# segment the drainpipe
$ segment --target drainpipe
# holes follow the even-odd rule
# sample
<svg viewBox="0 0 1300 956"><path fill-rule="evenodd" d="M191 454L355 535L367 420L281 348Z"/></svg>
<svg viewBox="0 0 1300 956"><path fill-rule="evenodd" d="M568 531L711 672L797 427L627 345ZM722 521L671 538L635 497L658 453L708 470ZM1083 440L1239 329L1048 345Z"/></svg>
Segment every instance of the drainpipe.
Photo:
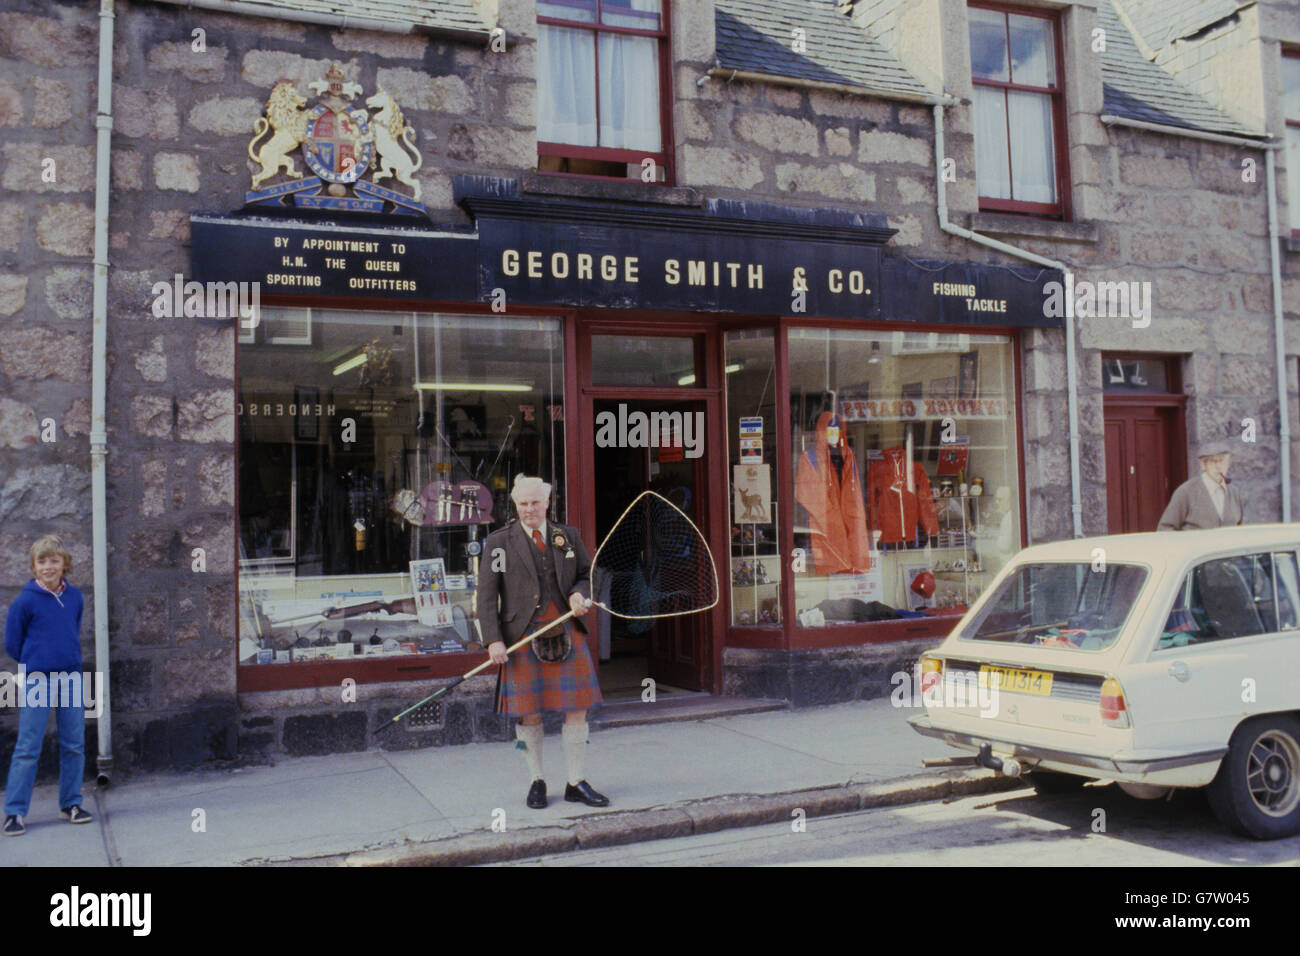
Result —
<svg viewBox="0 0 1300 956"><path fill-rule="evenodd" d="M100 693L100 714L97 725L97 784L102 787L108 787L113 766L112 748L108 618L107 536L106 527L106 365L108 258L108 227L110 188L112 66L114 25L114 0L100 0L96 159L96 186L94 220L92 411L89 441L92 484L92 515L95 659L97 672L104 676Z"/></svg>
<svg viewBox="0 0 1300 956"><path fill-rule="evenodd" d="M1276 379L1279 408L1279 455L1282 521L1291 522L1291 480L1290 455L1291 435L1287 389L1284 323L1280 258L1280 238L1277 218L1275 153L1283 146L1280 141L1252 139L1198 131L1128 119L1104 113L1100 118L1103 125L1127 127L1265 151L1266 167L1266 187L1275 346Z"/></svg>
<svg viewBox="0 0 1300 956"><path fill-rule="evenodd" d="M1073 295L1074 273L1066 264L972 231L949 221L946 198L946 185L943 178L943 162L945 157L943 105L937 103L933 105L935 132L935 155L937 194L937 212L940 227L943 231L1045 267L1060 270L1064 278L1067 390L1072 525L1073 537L1083 537L1080 462L1080 445Z"/></svg>

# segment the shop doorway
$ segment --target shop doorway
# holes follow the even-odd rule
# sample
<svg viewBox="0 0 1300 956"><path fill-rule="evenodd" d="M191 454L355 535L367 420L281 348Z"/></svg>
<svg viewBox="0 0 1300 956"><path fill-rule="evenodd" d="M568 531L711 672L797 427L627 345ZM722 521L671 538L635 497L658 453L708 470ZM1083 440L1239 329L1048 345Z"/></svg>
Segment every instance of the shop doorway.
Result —
<svg viewBox="0 0 1300 956"><path fill-rule="evenodd" d="M647 677L654 680L657 699L707 690L708 615L698 614L648 621L626 620L601 612L593 638L598 639L601 660L599 675L602 692L609 703L641 698ZM594 479L595 542L603 540L626 508L643 490L655 491L670 500L700 527L707 527L704 505L705 473L703 457L687 457L685 448L628 447L597 442L593 434L591 460ZM600 399L593 401L593 423L603 414L630 416L638 412L704 416L705 401Z"/></svg>

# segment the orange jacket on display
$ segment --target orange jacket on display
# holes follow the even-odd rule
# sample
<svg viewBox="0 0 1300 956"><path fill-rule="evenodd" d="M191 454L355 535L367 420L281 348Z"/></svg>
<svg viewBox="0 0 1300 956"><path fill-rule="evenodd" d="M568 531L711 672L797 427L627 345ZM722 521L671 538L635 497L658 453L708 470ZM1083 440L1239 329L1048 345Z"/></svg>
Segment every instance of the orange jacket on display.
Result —
<svg viewBox="0 0 1300 956"><path fill-rule="evenodd" d="M923 466L918 462L912 462L913 492L907 489L906 452L903 445L883 449L883 458L872 462L868 468L868 493L873 527L881 531L881 543L896 543L914 539L918 521L927 534L933 535L938 533L938 523L930 484Z"/></svg>
<svg viewBox="0 0 1300 956"><path fill-rule="evenodd" d="M850 571L864 572L869 570L869 543L863 494L855 458L841 435L840 443L844 459L838 473L831 459L826 430L832 424L842 429L839 417L825 411L818 418L813 446L802 454L798 464L795 486L795 499L807 510L812 531L811 542L814 572L821 574Z"/></svg>

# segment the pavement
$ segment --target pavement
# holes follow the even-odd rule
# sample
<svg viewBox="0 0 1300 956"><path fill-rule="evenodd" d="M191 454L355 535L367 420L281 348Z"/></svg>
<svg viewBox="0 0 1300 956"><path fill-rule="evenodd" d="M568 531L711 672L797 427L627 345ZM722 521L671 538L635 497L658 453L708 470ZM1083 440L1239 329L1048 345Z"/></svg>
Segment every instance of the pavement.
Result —
<svg viewBox="0 0 1300 956"><path fill-rule="evenodd" d="M523 761L511 743L485 743L394 752L376 750L316 757L280 758L272 765L136 776L101 790L88 782L84 806L97 816L93 823L74 827L58 818L56 786L37 787L23 837L0 839L0 866L468 865L702 833L815 816L1007 789L1018 783L979 769L924 770L922 759L951 757L958 752L911 730L904 721L917 710L893 707L887 699L663 723L616 726L591 733L585 775L612 803L603 811L563 800L565 766L558 733L546 736L542 758L552 801L546 810L529 810L523 802L529 784Z"/></svg>

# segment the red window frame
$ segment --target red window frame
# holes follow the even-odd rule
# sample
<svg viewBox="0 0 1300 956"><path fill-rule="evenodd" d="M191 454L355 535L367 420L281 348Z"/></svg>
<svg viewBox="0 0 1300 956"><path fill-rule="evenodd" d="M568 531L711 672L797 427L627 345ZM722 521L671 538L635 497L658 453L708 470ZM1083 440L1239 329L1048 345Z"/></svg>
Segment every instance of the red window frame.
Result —
<svg viewBox="0 0 1300 956"><path fill-rule="evenodd" d="M970 2L967 7L1048 20L1051 24L1057 83L1055 88L1033 86L977 77L972 73L972 84L1007 91L1019 91L1050 95L1052 107L1054 161L1058 202L1042 203L978 196L980 211L1012 213L1068 221L1072 218L1067 134L1065 120L1065 63L1062 38L1062 24L1059 12L994 3ZM1008 157L1010 153L1009 110L1007 113L1007 128Z"/></svg>
<svg viewBox="0 0 1300 956"><path fill-rule="evenodd" d="M1281 54L1283 58L1292 59L1300 61L1300 49L1294 48L1282 48ZM1285 127L1290 128L1300 129L1300 115L1294 118L1287 116L1283 111L1283 119ZM1300 163L1300 150L1296 150L1298 155L1292 156L1288 148L1286 157L1288 164L1295 162ZM1300 197L1293 197L1288 194L1288 207L1295 203L1300 202ZM1300 237L1300 229L1293 226L1290 233L1292 237ZM1288 215L1293 221L1296 217L1295 213L1289 211ZM1285 93L1285 85L1281 91Z"/></svg>
<svg viewBox="0 0 1300 956"><path fill-rule="evenodd" d="M601 24L603 0L592 0L595 4L595 23L538 15L537 24L589 30L594 33L615 33L656 38L659 44L659 93L661 148L658 152L617 148L581 146L538 140L538 157L545 156L636 164L649 157L666 172L663 182L655 180L654 185L673 185L675 181L674 144L672 136L672 116L670 37L670 0L661 0L660 29L646 30ZM542 175L602 181L622 181L629 177L538 170ZM599 80L600 59L596 53L596 120L598 130L600 113ZM565 0L547 0L551 3L563 3Z"/></svg>

